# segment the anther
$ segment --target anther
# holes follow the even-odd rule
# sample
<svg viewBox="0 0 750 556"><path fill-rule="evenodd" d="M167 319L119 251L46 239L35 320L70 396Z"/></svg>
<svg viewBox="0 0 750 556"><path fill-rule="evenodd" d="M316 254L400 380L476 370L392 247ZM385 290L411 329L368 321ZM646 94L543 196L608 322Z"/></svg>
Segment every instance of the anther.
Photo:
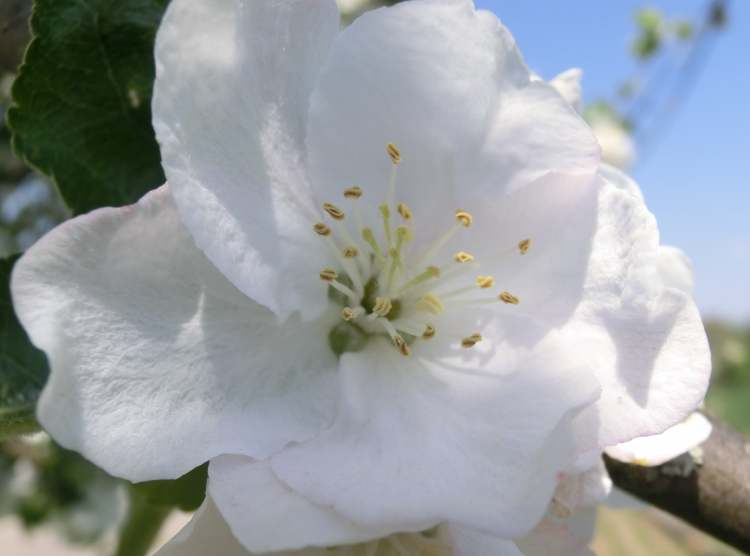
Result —
<svg viewBox="0 0 750 556"><path fill-rule="evenodd" d="M330 216L336 220L344 220L345 214L341 209L334 205L330 203L324 203L323 208Z"/></svg>
<svg viewBox="0 0 750 556"><path fill-rule="evenodd" d="M465 211L459 210L455 214L456 220L463 226L467 228L471 226L473 222L473 218L471 214Z"/></svg>
<svg viewBox="0 0 750 556"><path fill-rule="evenodd" d="M413 215L410 209L407 205L403 203L398 203L397 209L399 214L404 220L408 221L412 219Z"/></svg>
<svg viewBox="0 0 750 556"><path fill-rule="evenodd" d="M403 243L413 240L413 234L410 228L403 226L398 226L396 229L396 234L397 240Z"/></svg>
<svg viewBox="0 0 750 556"><path fill-rule="evenodd" d="M462 340L461 345L465 348L469 348L473 347L478 343L482 341L482 337L479 333L475 333L463 339Z"/></svg>
<svg viewBox="0 0 750 556"><path fill-rule="evenodd" d="M374 314L381 317L385 317L391 312L392 308L392 302L390 298L384 297L376 297L375 303L373 307L372 312Z"/></svg>
<svg viewBox="0 0 750 556"><path fill-rule="evenodd" d="M520 299L516 296L506 291L504 291L499 295L499 299L503 302L507 304L511 304L515 305L519 304Z"/></svg>
<svg viewBox="0 0 750 556"><path fill-rule="evenodd" d="M532 244L531 239L525 239L521 241L520 241L518 245L518 248L521 255L525 255L529 250Z"/></svg>
<svg viewBox="0 0 750 556"><path fill-rule="evenodd" d="M438 315L444 312L444 305L436 295L431 293L428 293L421 297L415 304L416 309L428 312Z"/></svg>
<svg viewBox="0 0 750 556"><path fill-rule="evenodd" d="M387 146L387 152L393 164L396 165L401 161L401 154L399 149L394 144L390 143Z"/></svg>
<svg viewBox="0 0 750 556"><path fill-rule="evenodd" d="M491 288L495 285L495 280L493 276L481 276L481 275L476 278L476 283L480 288L485 289Z"/></svg>
<svg viewBox="0 0 750 556"><path fill-rule="evenodd" d="M422 339L427 340L431 339L435 336L436 332L436 330L434 326L427 324L422 334Z"/></svg>
<svg viewBox="0 0 750 556"><path fill-rule="evenodd" d="M328 236L331 234L331 230L328 226L323 223L316 223L313 228L316 233L321 236Z"/></svg>
<svg viewBox="0 0 750 556"><path fill-rule="evenodd" d="M344 307L346 308L342 309L341 314L342 318L346 321L353 321L356 315L354 309L353 309L349 307Z"/></svg>
<svg viewBox="0 0 750 556"><path fill-rule="evenodd" d="M464 263L471 262L474 260L474 256L466 252L461 251L461 252L456 253L453 258L455 262L460 263Z"/></svg>
<svg viewBox="0 0 750 556"><path fill-rule="evenodd" d="M354 258L358 256L359 252L357 248L353 246L349 246L343 249L343 256L346 258Z"/></svg>
<svg viewBox="0 0 750 556"><path fill-rule="evenodd" d="M402 336L398 335L394 335L393 340L394 344L401 354L405 356L410 356L410 349L407 343Z"/></svg>
<svg viewBox="0 0 750 556"><path fill-rule="evenodd" d="M338 276L337 272L331 269L323 269L319 275L321 280L329 282L336 280Z"/></svg>
<svg viewBox="0 0 750 556"><path fill-rule="evenodd" d="M347 188L344 192L344 197L348 199L358 199L363 195L363 190L358 186L354 186Z"/></svg>

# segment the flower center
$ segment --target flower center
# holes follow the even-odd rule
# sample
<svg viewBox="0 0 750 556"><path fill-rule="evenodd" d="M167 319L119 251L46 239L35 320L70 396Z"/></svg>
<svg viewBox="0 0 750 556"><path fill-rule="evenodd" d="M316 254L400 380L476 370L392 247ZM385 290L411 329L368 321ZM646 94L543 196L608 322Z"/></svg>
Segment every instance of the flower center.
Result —
<svg viewBox="0 0 750 556"><path fill-rule="evenodd" d="M329 245L339 267L322 269L318 277L329 285L329 297L342 306L342 323L332 332L331 343L335 352L356 351L368 336L381 335L389 337L394 348L405 356L410 355L412 345L418 341L428 341L441 335L434 321L436 317L453 308L496 303L516 306L521 300L509 291L495 291L492 295L476 296L477 292L489 293L495 289L496 281L493 276L477 274L479 263L471 253L460 250L447 260L438 260L442 250L455 236L473 225L473 216L465 210L454 210L455 222L420 253L412 253L414 214L409 207L396 199L398 167L401 161L401 151L391 143L385 150L393 163L386 200L378 208L379 227L374 228L364 224L359 203L365 192L357 185L344 190L342 197L351 204L351 213L327 201L322 207L328 221L315 223L312 229ZM464 348L472 348L483 340L479 332L469 330L465 336L447 338ZM531 247L531 239L522 239L514 249L524 256Z"/></svg>

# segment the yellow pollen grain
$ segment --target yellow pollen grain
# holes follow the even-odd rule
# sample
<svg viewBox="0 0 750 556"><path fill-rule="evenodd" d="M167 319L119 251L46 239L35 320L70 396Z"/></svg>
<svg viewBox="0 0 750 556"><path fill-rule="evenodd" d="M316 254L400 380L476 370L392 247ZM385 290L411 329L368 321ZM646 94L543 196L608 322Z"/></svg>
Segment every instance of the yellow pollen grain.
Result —
<svg viewBox="0 0 750 556"><path fill-rule="evenodd" d="M401 354L405 356L410 356L410 348L407 343L402 336L396 335L393 339L394 344Z"/></svg>
<svg viewBox="0 0 750 556"><path fill-rule="evenodd" d="M331 269L325 269L321 271L319 275L321 280L329 282L335 281L338 276L337 272Z"/></svg>
<svg viewBox="0 0 750 556"><path fill-rule="evenodd" d="M460 263L465 263L474 261L474 256L469 253L461 251L461 252L456 253L453 258L455 262Z"/></svg>
<svg viewBox="0 0 750 556"><path fill-rule="evenodd" d="M398 203L397 210L399 214L404 220L408 221L412 219L413 215L412 211L410 209L407 205L403 203Z"/></svg>
<svg viewBox="0 0 750 556"><path fill-rule="evenodd" d="M401 159L401 154L399 149L394 144L390 143L387 146L387 152L393 164L396 165L400 163Z"/></svg>
<svg viewBox="0 0 750 556"><path fill-rule="evenodd" d="M373 307L372 312L376 314L381 317L385 317L389 314L392 309L392 302L390 298L384 297L376 297L375 303Z"/></svg>
<svg viewBox="0 0 750 556"><path fill-rule="evenodd" d="M444 305L436 295L432 293L428 293L423 296L416 302L415 307L419 310L429 312L433 314L438 315L444 312Z"/></svg>
<svg viewBox="0 0 750 556"><path fill-rule="evenodd" d="M515 305L519 304L520 301L518 297L506 291L504 291L499 295L499 299L503 302L507 304L511 304Z"/></svg>
<svg viewBox="0 0 750 556"><path fill-rule="evenodd" d="M434 338L436 334L436 329L434 326L427 324L422 335L422 339L427 340Z"/></svg>
<svg viewBox="0 0 750 556"><path fill-rule="evenodd" d="M481 275L476 278L477 285L481 288L484 289L492 288L495 284L495 280L493 276L481 276Z"/></svg>
<svg viewBox="0 0 750 556"><path fill-rule="evenodd" d="M345 307L341 312L341 316L345 321L349 321L353 320L355 315L354 310L349 307Z"/></svg>
<svg viewBox="0 0 750 556"><path fill-rule="evenodd" d="M479 333L475 333L463 339L462 340L461 345L465 348L469 348L473 347L478 343L482 341L482 337Z"/></svg>
<svg viewBox="0 0 750 556"><path fill-rule="evenodd" d="M344 192L344 197L348 199L359 199L363 194L363 190L358 186L354 186L347 188Z"/></svg>
<svg viewBox="0 0 750 556"><path fill-rule="evenodd" d="M343 220L346 214L339 208L337 206L330 203L324 203L323 208L330 216L336 220Z"/></svg>
<svg viewBox="0 0 750 556"><path fill-rule="evenodd" d="M521 241L520 241L518 245L518 248L521 255L525 255L529 250L530 249L532 244L531 239L525 239Z"/></svg>
<svg viewBox="0 0 750 556"><path fill-rule="evenodd" d="M463 226L467 228L471 226L473 222L473 218L471 214L465 211L459 210L455 214L456 220Z"/></svg>
<svg viewBox="0 0 750 556"><path fill-rule="evenodd" d="M350 246L343 249L343 256L346 258L354 258L358 256L359 252L357 248L353 246Z"/></svg>
<svg viewBox="0 0 750 556"><path fill-rule="evenodd" d="M316 223L313 228L316 233L321 236L328 236L331 234L331 230L328 226L323 223Z"/></svg>

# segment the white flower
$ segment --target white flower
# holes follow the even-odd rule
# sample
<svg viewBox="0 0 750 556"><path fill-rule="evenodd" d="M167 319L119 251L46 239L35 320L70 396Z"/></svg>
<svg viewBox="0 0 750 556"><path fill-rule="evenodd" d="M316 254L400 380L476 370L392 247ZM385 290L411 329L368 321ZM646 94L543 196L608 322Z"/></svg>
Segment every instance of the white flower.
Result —
<svg viewBox="0 0 750 556"><path fill-rule="evenodd" d="M708 352L702 325L690 296L669 286L659 275L657 225L640 198L620 186L625 177L599 168L598 145L585 124L551 85L532 80L508 31L488 12L476 11L469 0L418 0L366 14L341 33L334 0L303 0L195 2L172 0L157 38L154 120L169 184L128 208L99 210L61 225L29 251L15 269L12 286L17 312L35 344L46 351L53 371L39 404L39 419L55 438L113 473L135 481L175 477L210 459L208 492L241 545L255 553L361 542L397 533L458 526L508 539L524 537L545 513L560 474L588 469L604 447L663 430L683 419L702 399L708 379Z"/></svg>

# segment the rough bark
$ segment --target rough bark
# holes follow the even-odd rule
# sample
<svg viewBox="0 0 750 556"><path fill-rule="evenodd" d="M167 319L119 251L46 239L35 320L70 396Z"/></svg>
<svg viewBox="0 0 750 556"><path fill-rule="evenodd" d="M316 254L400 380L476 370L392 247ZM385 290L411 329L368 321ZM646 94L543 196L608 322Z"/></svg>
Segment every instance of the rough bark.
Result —
<svg viewBox="0 0 750 556"><path fill-rule="evenodd" d="M617 486L645 501L682 519L722 541L750 554L750 439L715 418L711 418L714 428L710 437L699 449L658 467L647 467L625 464L605 456L605 463L614 482Z"/></svg>

